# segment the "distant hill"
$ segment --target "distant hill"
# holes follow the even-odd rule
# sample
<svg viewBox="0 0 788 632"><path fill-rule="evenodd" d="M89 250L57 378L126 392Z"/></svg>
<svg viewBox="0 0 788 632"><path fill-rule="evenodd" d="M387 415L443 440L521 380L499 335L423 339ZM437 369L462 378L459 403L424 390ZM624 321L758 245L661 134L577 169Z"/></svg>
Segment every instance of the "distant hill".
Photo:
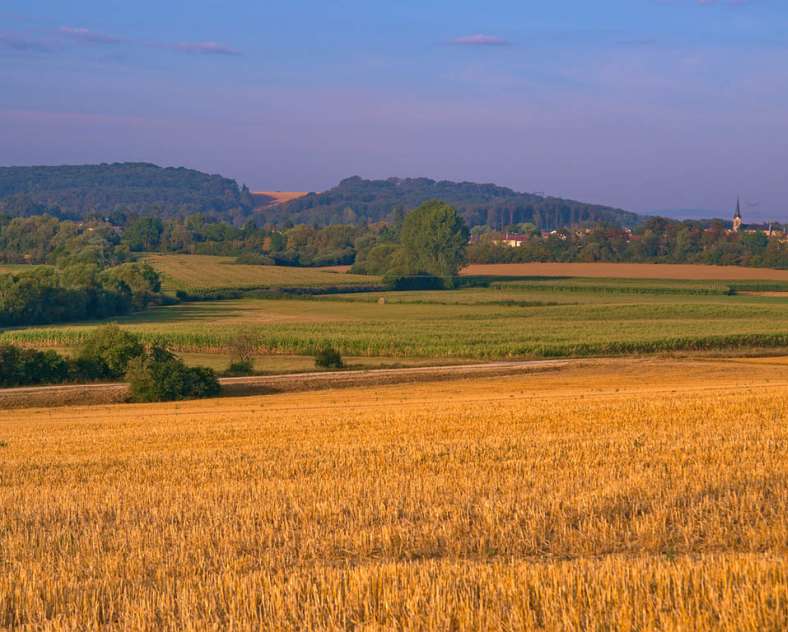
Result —
<svg viewBox="0 0 788 632"><path fill-rule="evenodd" d="M0 211L13 215L31 215L46 212L63 217L79 218L98 213L108 214L114 211L126 211L170 217L199 212L220 216L249 214L254 205L249 191L230 179L185 168L164 168L148 163L114 163L96 165L62 166L0 167Z"/></svg>
<svg viewBox="0 0 788 632"><path fill-rule="evenodd" d="M311 193L289 202L257 210L267 221L317 224L352 223L360 221L376 221L389 217L398 209L407 211L430 199L439 199L457 208L464 216L469 225L489 225L494 228L516 223L531 222L544 230L588 222L609 222L625 226L634 226L642 220L640 216L623 210L564 199L517 192L511 189L494 185L463 182L436 181L425 178L374 180L353 177L343 180L338 186L321 193Z"/></svg>
<svg viewBox="0 0 788 632"><path fill-rule="evenodd" d="M439 199L457 208L471 226L486 224L496 229L515 223L531 222L543 230L578 224L603 221L632 227L644 219L631 212L582 202L519 192L492 184L440 181L423 178L368 180L357 177L345 179L333 188L321 193L281 192L271 191L252 193L231 179L186 168L164 168L148 163L114 163L96 165L62 166L0 167L0 212L13 216L26 216L47 213L63 218L76 219L119 212L155 215L162 218L182 217L199 211L213 218L241 224L253 214L258 222L319 224L374 222L414 208L427 200Z"/></svg>

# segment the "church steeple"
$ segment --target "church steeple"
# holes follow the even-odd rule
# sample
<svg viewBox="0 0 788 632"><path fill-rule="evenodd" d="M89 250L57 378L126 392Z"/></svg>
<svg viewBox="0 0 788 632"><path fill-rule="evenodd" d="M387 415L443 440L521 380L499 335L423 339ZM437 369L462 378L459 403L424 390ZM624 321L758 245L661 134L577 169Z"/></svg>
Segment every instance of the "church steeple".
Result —
<svg viewBox="0 0 788 632"><path fill-rule="evenodd" d="M733 218L733 232L739 232L742 226L743 222L741 214L740 205L740 197L737 197L737 203L735 212Z"/></svg>

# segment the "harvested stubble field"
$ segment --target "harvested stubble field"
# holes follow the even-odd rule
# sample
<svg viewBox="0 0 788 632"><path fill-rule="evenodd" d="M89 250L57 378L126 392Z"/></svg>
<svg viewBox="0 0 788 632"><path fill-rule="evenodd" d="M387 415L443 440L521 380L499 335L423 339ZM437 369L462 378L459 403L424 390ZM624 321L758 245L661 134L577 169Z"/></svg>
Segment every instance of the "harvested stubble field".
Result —
<svg viewBox="0 0 788 632"><path fill-rule="evenodd" d="M430 292L376 292L285 300L250 299L186 304L156 308L117 321L148 339L162 337L179 352L224 352L228 340L242 328L258 332L260 353L308 355L326 343L334 346L347 356L450 359L492 359L582 356L705 350L788 347L788 296L729 295L731 285L743 289L783 287L777 282L722 283L718 282L535 278L523 280L494 282L492 287ZM10 330L0 336L2 340L38 346L72 346L78 344L96 324L86 324Z"/></svg>
<svg viewBox="0 0 788 632"><path fill-rule="evenodd" d="M788 621L788 365L778 362L685 362L617 360L593 363L554 374L160 405L91 407L0 414L0 626L57 629L309 629L784 630Z"/></svg>
<svg viewBox="0 0 788 632"><path fill-rule="evenodd" d="M236 264L234 257L226 257L202 255L148 255L144 259L162 275L164 289L168 291L183 290L191 292L198 292L222 289L266 289L308 287L349 287L357 285L375 285L381 280L376 277L340 273L333 269L306 268Z"/></svg>

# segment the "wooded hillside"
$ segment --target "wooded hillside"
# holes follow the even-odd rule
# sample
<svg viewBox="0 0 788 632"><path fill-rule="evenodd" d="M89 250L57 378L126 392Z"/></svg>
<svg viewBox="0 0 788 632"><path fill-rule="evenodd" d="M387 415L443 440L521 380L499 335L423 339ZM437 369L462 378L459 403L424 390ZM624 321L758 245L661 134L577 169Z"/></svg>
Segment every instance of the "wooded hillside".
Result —
<svg viewBox="0 0 788 632"><path fill-rule="evenodd" d="M632 227L642 220L640 216L623 210L576 201L517 192L511 189L494 185L465 182L436 181L426 178L392 178L385 180L367 180L356 176L343 180L338 186L321 193L313 193L284 205L262 211L268 221L316 224L349 223L361 221L377 221L392 216L398 211L408 211L431 199L437 199L451 205L461 213L469 226L488 225L494 228L501 228L511 224L530 222L542 229L551 229L583 223L606 222Z"/></svg>
<svg viewBox="0 0 788 632"><path fill-rule="evenodd" d="M254 205L249 191L230 179L185 168L164 168L148 163L114 163L109 164L69 166L0 167L0 211L13 216L22 216L46 213L61 217L74 219L116 212L154 214L160 217L175 217L197 212L226 216L241 216L249 213Z"/></svg>

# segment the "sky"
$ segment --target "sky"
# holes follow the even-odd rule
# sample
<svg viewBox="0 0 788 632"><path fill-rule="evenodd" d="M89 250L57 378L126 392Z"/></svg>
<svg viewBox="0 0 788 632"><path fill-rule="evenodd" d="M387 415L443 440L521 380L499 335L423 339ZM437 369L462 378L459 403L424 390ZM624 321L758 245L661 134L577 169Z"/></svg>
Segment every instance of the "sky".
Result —
<svg viewBox="0 0 788 632"><path fill-rule="evenodd" d="M65 164L131 161L190 167L231 177L255 190L321 191L352 175L372 178L415 177L497 183L520 191L544 193L644 212L679 210L689 215L730 215L739 194L746 220L788 220L788 5L784 0L393 0L155 0L2 0L0 7L0 165Z"/></svg>

